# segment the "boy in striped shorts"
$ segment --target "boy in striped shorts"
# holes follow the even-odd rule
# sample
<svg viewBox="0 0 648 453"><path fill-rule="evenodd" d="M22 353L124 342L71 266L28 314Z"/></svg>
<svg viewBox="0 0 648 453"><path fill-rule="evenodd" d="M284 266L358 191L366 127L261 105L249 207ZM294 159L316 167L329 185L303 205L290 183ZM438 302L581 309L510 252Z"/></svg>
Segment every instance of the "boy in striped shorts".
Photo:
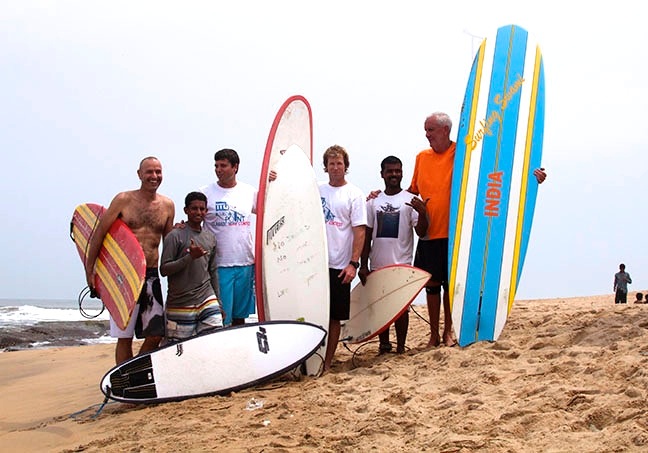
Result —
<svg viewBox="0 0 648 453"><path fill-rule="evenodd" d="M184 211L187 216L187 221L184 228L175 228L164 239L160 270L161 275L168 277L168 291L166 309L166 343L185 339L223 326L223 315L219 297L219 288L216 261L216 237L201 225L207 210L207 198L202 192L191 192L186 196Z"/></svg>

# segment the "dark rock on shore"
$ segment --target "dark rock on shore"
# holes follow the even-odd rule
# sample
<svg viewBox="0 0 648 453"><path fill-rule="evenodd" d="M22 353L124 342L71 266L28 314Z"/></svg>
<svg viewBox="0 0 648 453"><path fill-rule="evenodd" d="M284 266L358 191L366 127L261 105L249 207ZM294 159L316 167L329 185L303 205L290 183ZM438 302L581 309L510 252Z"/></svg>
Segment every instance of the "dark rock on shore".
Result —
<svg viewBox="0 0 648 453"><path fill-rule="evenodd" d="M0 333L0 349L9 350L16 350L37 347L72 346L88 344L86 340L99 338L109 333L109 321L88 320L71 322L69 321L41 322L33 325L4 327Z"/></svg>

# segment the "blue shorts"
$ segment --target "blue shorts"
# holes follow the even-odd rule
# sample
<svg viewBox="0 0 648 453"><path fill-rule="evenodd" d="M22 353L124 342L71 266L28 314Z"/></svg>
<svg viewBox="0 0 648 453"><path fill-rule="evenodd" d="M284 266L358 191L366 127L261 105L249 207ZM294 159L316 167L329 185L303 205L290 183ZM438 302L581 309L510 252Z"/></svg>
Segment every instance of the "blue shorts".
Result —
<svg viewBox="0 0 648 453"><path fill-rule="evenodd" d="M254 265L247 266L219 267L218 272L220 292L220 299L225 316L223 323L226 326L232 325L232 319L245 319L256 312L255 300L254 269Z"/></svg>

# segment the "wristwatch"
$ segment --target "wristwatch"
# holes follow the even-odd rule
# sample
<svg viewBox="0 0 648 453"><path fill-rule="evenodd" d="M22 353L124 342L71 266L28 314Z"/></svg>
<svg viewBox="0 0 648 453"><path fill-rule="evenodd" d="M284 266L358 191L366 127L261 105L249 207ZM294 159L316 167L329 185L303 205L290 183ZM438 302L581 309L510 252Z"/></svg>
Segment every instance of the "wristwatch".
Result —
<svg viewBox="0 0 648 453"><path fill-rule="evenodd" d="M360 263L356 261L350 261L349 264L353 266L356 270L360 267Z"/></svg>

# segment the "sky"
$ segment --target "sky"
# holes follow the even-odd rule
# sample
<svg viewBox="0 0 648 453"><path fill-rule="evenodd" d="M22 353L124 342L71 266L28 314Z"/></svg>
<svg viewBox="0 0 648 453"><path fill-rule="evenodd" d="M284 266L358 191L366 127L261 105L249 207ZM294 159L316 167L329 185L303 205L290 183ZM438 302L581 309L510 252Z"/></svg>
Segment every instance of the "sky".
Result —
<svg viewBox="0 0 648 453"><path fill-rule="evenodd" d="M3 256L0 275L0 299L75 299L85 285L84 271L68 231L74 207L87 201L107 205L117 192L139 188L136 170L142 157L155 155L163 162L164 180L159 191L176 202L176 220L183 219L182 207L185 194L215 180L212 154L223 147L235 148L241 156L239 179L257 186L266 139L277 110L290 95L301 94L309 100L313 112L315 169L319 179L326 180L320 162L322 151L334 143L346 147L351 157L348 179L366 192L384 186L379 176L380 161L390 153L403 159L405 188L411 179L416 153L428 147L422 125L427 114L445 110L457 124L471 62L482 37L493 35L499 26L514 23L529 30L543 49L546 83L546 108L543 164L549 176L540 189L528 251L516 299L557 298L612 293L613 275L622 261L634 280L629 290L648 290L648 254L645 247L648 150L646 66L647 30L641 1L563 1L558 9L539 1L343 1L239 0L235 2L56 1L0 0L0 148L4 161L0 168L0 246Z"/></svg>

